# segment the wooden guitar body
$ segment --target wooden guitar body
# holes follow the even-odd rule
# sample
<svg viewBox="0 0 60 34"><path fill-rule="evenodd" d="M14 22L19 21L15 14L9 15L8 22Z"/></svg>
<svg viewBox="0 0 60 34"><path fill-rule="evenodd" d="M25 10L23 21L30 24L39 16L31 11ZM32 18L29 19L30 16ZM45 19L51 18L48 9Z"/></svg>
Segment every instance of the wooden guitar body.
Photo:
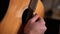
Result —
<svg viewBox="0 0 60 34"><path fill-rule="evenodd" d="M9 7L5 16L0 25L1 29L0 27L0 34L17 34L18 31L21 26L23 21L22 20L22 16L24 12L24 9L25 11L28 7L30 2L30 0L10 0ZM44 15L44 8L42 2L39 0L38 1L36 7L36 8L33 14L37 13L40 17L43 17Z"/></svg>

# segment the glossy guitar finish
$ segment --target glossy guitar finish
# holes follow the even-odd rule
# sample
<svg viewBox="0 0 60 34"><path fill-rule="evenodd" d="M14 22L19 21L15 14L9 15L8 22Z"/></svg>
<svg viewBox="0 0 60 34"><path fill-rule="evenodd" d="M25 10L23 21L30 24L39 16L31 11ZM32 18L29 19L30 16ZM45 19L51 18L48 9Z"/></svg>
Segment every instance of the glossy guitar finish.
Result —
<svg viewBox="0 0 60 34"><path fill-rule="evenodd" d="M1 25L0 23L1 27L0 30L0 34L17 34L18 31L21 26L22 22L22 16L24 12L24 9L25 11L28 7L30 2L30 0L10 0L9 7L5 16L4 19L3 18ZM33 14L36 13L41 17L45 16L44 15L44 8L42 2L39 0L38 1L36 7L36 9L35 9Z"/></svg>

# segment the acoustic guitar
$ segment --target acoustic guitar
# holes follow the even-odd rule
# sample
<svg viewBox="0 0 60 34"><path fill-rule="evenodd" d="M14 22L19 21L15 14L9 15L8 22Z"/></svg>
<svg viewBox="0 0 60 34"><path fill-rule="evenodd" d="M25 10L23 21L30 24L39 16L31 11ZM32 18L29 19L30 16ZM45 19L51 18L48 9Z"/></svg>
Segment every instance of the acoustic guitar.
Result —
<svg viewBox="0 0 60 34"><path fill-rule="evenodd" d="M4 18L1 22L0 27L0 34L17 34L20 28L21 31L21 26L24 25L26 25L26 22L31 18L32 18L35 13L37 13L40 17L44 17L44 8L42 3L41 0L10 0L9 6L6 14Z"/></svg>

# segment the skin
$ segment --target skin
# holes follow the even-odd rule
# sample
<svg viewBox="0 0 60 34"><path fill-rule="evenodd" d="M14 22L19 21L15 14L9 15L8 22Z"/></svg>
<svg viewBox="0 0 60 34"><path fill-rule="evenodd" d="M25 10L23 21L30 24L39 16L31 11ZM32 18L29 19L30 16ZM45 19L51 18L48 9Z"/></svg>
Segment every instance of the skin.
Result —
<svg viewBox="0 0 60 34"><path fill-rule="evenodd" d="M34 17L30 19L25 27L24 32L24 33L29 34L44 34L44 32L45 32L47 28L46 28L44 19L39 17L39 15L35 15ZM35 20L40 19L37 21Z"/></svg>

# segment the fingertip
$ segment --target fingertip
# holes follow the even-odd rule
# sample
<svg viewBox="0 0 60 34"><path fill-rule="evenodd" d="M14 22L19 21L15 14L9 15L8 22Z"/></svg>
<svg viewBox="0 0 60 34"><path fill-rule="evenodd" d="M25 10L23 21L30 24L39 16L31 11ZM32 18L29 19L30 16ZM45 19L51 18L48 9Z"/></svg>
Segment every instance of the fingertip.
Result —
<svg viewBox="0 0 60 34"><path fill-rule="evenodd" d="M41 23L45 25L46 24L43 18L41 18Z"/></svg>
<svg viewBox="0 0 60 34"><path fill-rule="evenodd" d="M31 20L34 22L38 19L39 19L39 16L36 14Z"/></svg>

